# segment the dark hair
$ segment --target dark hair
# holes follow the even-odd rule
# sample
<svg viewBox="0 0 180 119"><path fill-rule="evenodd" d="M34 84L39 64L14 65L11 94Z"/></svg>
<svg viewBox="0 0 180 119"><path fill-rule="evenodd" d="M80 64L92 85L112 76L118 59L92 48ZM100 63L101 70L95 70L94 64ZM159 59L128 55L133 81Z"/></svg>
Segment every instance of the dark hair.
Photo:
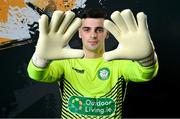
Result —
<svg viewBox="0 0 180 119"><path fill-rule="evenodd" d="M107 14L105 10L104 9L96 8L88 8L87 10L86 8L80 17L83 18L107 18Z"/></svg>

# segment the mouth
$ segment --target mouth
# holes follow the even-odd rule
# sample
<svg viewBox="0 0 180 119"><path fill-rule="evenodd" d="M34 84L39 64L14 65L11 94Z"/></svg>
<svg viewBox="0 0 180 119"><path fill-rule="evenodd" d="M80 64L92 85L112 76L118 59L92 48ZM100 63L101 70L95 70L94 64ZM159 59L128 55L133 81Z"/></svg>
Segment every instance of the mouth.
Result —
<svg viewBox="0 0 180 119"><path fill-rule="evenodd" d="M92 45L95 45L99 42L94 40L92 41L88 41L88 43Z"/></svg>

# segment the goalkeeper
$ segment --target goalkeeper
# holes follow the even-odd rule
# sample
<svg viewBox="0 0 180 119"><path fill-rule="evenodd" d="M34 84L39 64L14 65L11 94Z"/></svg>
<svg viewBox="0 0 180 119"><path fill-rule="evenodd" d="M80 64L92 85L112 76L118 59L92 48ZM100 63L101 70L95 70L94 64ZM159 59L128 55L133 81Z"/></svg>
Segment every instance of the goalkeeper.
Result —
<svg viewBox="0 0 180 119"><path fill-rule="evenodd" d="M75 14L71 11L63 12L59 11L55 11L49 24L47 15L42 15L39 21L39 30L40 32L35 51L28 65L28 73L31 78L37 81L47 83L62 82L63 86L61 91L62 103L61 118L118 118L116 119L122 118L122 107L126 84L130 81L135 82L146 82L151 80L157 75L158 67L158 62L153 43L150 36L147 24L147 17L143 12L139 12L135 18L131 10L127 9L120 12L118 11L113 12L111 16L111 20L106 19L106 14L103 10L93 9L87 9L81 18L75 17ZM83 49L73 49L67 44L73 36L79 29L79 36L83 44ZM110 33L115 37L119 44L117 48L111 51L105 52L105 40L107 40Z"/></svg>

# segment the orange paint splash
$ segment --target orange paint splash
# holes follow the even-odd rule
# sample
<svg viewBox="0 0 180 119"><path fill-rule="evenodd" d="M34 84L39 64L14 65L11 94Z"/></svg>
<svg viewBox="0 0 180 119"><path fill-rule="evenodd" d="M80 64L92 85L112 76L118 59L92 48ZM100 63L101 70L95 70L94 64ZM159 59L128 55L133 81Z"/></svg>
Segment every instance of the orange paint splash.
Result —
<svg viewBox="0 0 180 119"><path fill-rule="evenodd" d="M57 0L55 1L56 7L57 10L66 11L71 10L76 4L76 0Z"/></svg>
<svg viewBox="0 0 180 119"><path fill-rule="evenodd" d="M10 39L6 38L1 38L0 36L0 44L6 43L12 41Z"/></svg>
<svg viewBox="0 0 180 119"><path fill-rule="evenodd" d="M9 6L16 7L16 6L20 8L26 7L25 6L24 0L0 0L0 22L7 22L8 18L8 14L10 14L8 12Z"/></svg>
<svg viewBox="0 0 180 119"><path fill-rule="evenodd" d="M55 10L67 11L73 8L76 4L76 0L30 0L31 3L36 6L43 10L47 10L53 12Z"/></svg>
<svg viewBox="0 0 180 119"><path fill-rule="evenodd" d="M4 0L0 0L0 22L6 22L8 18L8 10L9 6L8 2L7 2Z"/></svg>
<svg viewBox="0 0 180 119"><path fill-rule="evenodd" d="M22 8L26 7L25 4L24 0L8 0L10 6L14 7L18 6L16 7Z"/></svg>
<svg viewBox="0 0 180 119"><path fill-rule="evenodd" d="M31 3L36 6L43 10L44 10L48 9L46 8L52 6L53 2L53 0L30 0Z"/></svg>

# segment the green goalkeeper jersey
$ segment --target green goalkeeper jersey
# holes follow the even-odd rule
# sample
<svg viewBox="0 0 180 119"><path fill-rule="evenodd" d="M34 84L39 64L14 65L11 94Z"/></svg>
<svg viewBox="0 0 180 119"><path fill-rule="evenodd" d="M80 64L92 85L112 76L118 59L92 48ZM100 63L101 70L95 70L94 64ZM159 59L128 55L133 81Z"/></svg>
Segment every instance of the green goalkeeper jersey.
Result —
<svg viewBox="0 0 180 119"><path fill-rule="evenodd" d="M123 85L129 81L138 82L143 82L151 80L157 74L158 68L158 62L152 66L146 67L141 66L137 62L129 60L122 60L104 61L103 58L89 59L84 58L82 59L74 59L58 60L52 61L50 65L46 68L36 68L33 64L31 60L29 64L28 69L29 76L33 79L41 82L45 82L49 83L62 81L62 87L63 85L62 92L62 107L61 114L62 118L86 118L84 119L90 118L94 119L95 118L118 118L116 119L122 118L122 107L124 92L124 87Z"/></svg>

